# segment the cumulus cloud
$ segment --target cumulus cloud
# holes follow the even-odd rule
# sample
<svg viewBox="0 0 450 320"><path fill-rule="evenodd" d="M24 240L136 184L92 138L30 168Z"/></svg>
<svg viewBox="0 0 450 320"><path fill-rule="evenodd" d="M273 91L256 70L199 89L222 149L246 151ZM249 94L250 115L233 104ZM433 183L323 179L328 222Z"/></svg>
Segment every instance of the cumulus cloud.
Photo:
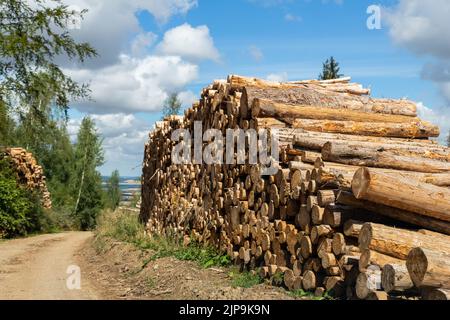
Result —
<svg viewBox="0 0 450 320"><path fill-rule="evenodd" d="M98 133L104 138L103 145L107 162L102 171L106 175L116 168L121 169L122 173L128 174L133 173L133 169L141 163L143 157L144 145L148 138L148 134L151 129L151 125L146 121L139 119L135 115L118 113L120 114L96 115L91 115L98 129ZM68 130L74 143L81 123L81 119L70 119L68 126ZM134 173L139 175L140 166Z"/></svg>
<svg viewBox="0 0 450 320"><path fill-rule="evenodd" d="M102 113L133 112L149 112L160 111L163 103L169 92L178 92L189 83L197 78L198 72L198 65L183 61L179 56L148 56L142 59L134 58L127 55L121 55L120 63L99 70L81 69L67 71L76 80L82 82L89 83L92 91L92 101L76 105L80 111L98 114Z"/></svg>
<svg viewBox="0 0 450 320"><path fill-rule="evenodd" d="M136 36L133 40L131 44L131 54L136 57L144 56L148 51L148 50L156 41L158 37L157 35L152 32L147 32L145 33L141 33Z"/></svg>
<svg viewBox="0 0 450 320"><path fill-rule="evenodd" d="M397 6L389 8L384 8L383 14L383 18L389 28L389 32L391 37L395 43L406 48L419 55L432 59L432 62L425 64L422 70L422 78L435 82L447 104L450 105L450 27L449 19L450 13L450 2L446 0L400 0ZM444 131L448 133L448 127L449 119L450 108L439 108L432 109L422 106L423 115L434 119L434 122L440 123Z"/></svg>
<svg viewBox="0 0 450 320"><path fill-rule="evenodd" d="M64 2L72 9L80 12L83 8L88 10L78 28L74 28L71 32L74 38L79 41L85 41L94 45L99 54L98 58L85 62L89 68L99 68L116 63L120 54L127 49L130 38L135 37L142 39L142 35L145 34L140 25L136 13L146 11L153 15L159 23L165 23L170 18L175 15L188 13L187 12L197 6L197 0L116 0L112 1L108 0L65 0ZM69 63L62 59L61 63Z"/></svg>
<svg viewBox="0 0 450 320"><path fill-rule="evenodd" d="M218 61L220 56L218 50L216 49L208 27L204 25L193 28L190 24L185 23L166 32L162 41L158 46L158 51L167 55L176 55L191 60L197 61L206 59Z"/></svg>
<svg viewBox="0 0 450 320"><path fill-rule="evenodd" d="M397 43L419 54L427 54L446 59L450 58L450 37L449 28L450 2L447 0L400 0L398 6L391 8L386 8L383 13L383 18L389 27L392 39Z"/></svg>

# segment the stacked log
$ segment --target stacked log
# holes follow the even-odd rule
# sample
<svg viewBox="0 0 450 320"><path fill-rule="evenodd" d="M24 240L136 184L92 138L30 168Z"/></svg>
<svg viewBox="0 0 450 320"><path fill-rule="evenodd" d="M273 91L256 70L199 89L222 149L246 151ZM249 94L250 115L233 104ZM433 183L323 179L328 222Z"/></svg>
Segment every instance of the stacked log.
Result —
<svg viewBox="0 0 450 320"><path fill-rule="evenodd" d="M376 99L368 96L370 92L346 78L329 81L300 81L281 83L229 75L227 80L216 81L202 91L200 100L185 112L184 117L172 116L156 124L145 149L143 176L141 219L145 222L148 235L162 235L207 244L227 253L241 269L258 269L262 277L274 280L284 277L284 286L290 290L302 289L321 296L326 292L337 297L384 300L400 294L445 298L448 284L439 282L449 269L446 265L437 271L433 263L441 265L450 251L449 189L450 185L450 151L428 138L439 136L438 127L417 118L415 103L405 100ZM279 159L274 175L262 175L264 165L249 163L249 142L244 152L234 152L234 160L245 160L234 164L226 162L207 164L196 158L181 164L172 162L172 151L182 149L194 155L197 150L190 142L197 141L206 151L210 139L194 136L197 120L202 123L201 134L210 129L218 129L225 137L228 129L267 129L270 134L277 134L279 141ZM417 254L407 263L410 252L418 247L433 253L419 259ZM186 129L192 134L183 138L181 144L171 139L178 129ZM413 271L418 276L411 276L410 265L418 266ZM421 288L433 284L433 291ZM269 143L264 147L270 152L273 146ZM212 154L222 156L216 149Z"/></svg>
<svg viewBox="0 0 450 320"><path fill-rule="evenodd" d="M15 172L18 183L29 190L37 190L41 196L42 206L46 209L51 209L52 205L51 196L47 188L46 179L42 168L37 162L32 153L28 152L22 148L4 148L0 154L0 158L7 158L11 163L12 167Z"/></svg>

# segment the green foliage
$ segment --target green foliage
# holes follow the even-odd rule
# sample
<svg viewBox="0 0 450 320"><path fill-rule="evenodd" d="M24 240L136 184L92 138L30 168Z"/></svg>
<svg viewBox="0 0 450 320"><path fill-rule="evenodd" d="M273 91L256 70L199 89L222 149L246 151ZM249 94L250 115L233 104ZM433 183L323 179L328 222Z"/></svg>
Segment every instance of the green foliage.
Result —
<svg viewBox="0 0 450 320"><path fill-rule="evenodd" d="M179 115L180 113L182 104L178 97L178 94L174 93L169 96L166 100L163 107L163 116L166 117L172 115Z"/></svg>
<svg viewBox="0 0 450 320"><path fill-rule="evenodd" d="M120 203L121 197L121 192L119 182L120 184L120 175L118 170L115 170L108 181L107 186L107 195L106 193L107 201L107 207L114 211L115 210L116 210Z"/></svg>
<svg viewBox="0 0 450 320"><path fill-rule="evenodd" d="M323 63L323 70L321 75L319 75L319 80L328 80L341 78L344 75L340 74L339 75L340 70L339 63L333 58L335 57L330 57L330 59L327 59L325 63Z"/></svg>
<svg viewBox="0 0 450 320"><path fill-rule="evenodd" d="M26 234L31 224L30 221L30 215L33 207L28 194L24 189L18 187L15 176L11 169L9 167L9 162L6 160L0 160L0 238L5 237L11 237Z"/></svg>
<svg viewBox="0 0 450 320"><path fill-rule="evenodd" d="M17 107L16 101L26 110L33 108L43 95L47 96L48 91L52 91L51 100L61 110L66 112L71 99L84 98L88 96L89 91L87 86L78 84L65 74L54 61L57 56L65 56L70 60L83 62L88 58L96 56L95 50L87 43L78 43L70 36L68 26L73 21L82 18L86 11L77 12L70 9L59 0L35 0L33 4L25 0L0 0L0 61L0 98L10 107Z"/></svg>
<svg viewBox="0 0 450 320"><path fill-rule="evenodd" d="M130 202L130 207L135 208L136 208L138 203L141 198L141 193L139 192L135 192L132 197L131 201Z"/></svg>
<svg viewBox="0 0 450 320"><path fill-rule="evenodd" d="M74 189L74 193L77 197L75 203L74 214L82 230L89 230L95 227L97 216L104 206L101 175L96 169L104 163L104 155L102 145L102 140L97 133L94 122L90 117L85 117L82 121L80 129L77 138L77 142L75 149Z"/></svg>
<svg viewBox="0 0 450 320"><path fill-rule="evenodd" d="M250 288L259 284L263 283L263 279L261 278L257 272L251 272L247 271L243 272L242 273L236 270L229 273L230 278L231 276L232 282L232 287Z"/></svg>
<svg viewBox="0 0 450 320"><path fill-rule="evenodd" d="M333 300L333 299L329 294L327 291L322 297L318 297L313 294L315 293L305 291L301 289L297 290L288 292L292 296L298 298L307 298L311 300Z"/></svg>
<svg viewBox="0 0 450 320"><path fill-rule="evenodd" d="M0 146L6 146L11 144L14 139L14 128L15 124L13 120L11 119L6 105L0 98Z"/></svg>

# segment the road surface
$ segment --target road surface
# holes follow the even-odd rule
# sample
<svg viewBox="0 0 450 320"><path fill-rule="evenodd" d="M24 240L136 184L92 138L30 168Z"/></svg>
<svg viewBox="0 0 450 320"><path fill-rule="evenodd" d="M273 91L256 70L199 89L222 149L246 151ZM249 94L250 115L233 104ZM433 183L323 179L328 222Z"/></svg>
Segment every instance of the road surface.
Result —
<svg viewBox="0 0 450 320"><path fill-rule="evenodd" d="M0 242L0 300L15 299L27 300L31 299L44 300L66 300L99 299L103 298L96 291L87 277L83 277L83 270L77 269L79 258L79 250L93 235L89 232L67 232L69 233L51 234ZM77 289L79 283L81 288Z"/></svg>

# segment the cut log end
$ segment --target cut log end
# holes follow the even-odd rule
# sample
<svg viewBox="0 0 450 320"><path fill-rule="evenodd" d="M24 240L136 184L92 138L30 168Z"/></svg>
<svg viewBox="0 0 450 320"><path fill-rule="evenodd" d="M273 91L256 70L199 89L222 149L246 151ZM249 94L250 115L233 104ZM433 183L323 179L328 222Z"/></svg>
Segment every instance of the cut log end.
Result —
<svg viewBox="0 0 450 320"><path fill-rule="evenodd" d="M359 243L360 249L369 249L372 238L372 225L369 223L365 223L367 224L364 224L360 232L359 237Z"/></svg>
<svg viewBox="0 0 450 320"><path fill-rule="evenodd" d="M352 189L354 196L358 199L360 199L364 197L370 184L370 171L366 168L360 168L355 174L352 183Z"/></svg>
<svg viewBox="0 0 450 320"><path fill-rule="evenodd" d="M426 255L423 250L424 249L419 248L415 248L411 250L408 256L407 263L407 268L411 278L414 284L418 287L421 285L427 271L428 267L428 263Z"/></svg>

